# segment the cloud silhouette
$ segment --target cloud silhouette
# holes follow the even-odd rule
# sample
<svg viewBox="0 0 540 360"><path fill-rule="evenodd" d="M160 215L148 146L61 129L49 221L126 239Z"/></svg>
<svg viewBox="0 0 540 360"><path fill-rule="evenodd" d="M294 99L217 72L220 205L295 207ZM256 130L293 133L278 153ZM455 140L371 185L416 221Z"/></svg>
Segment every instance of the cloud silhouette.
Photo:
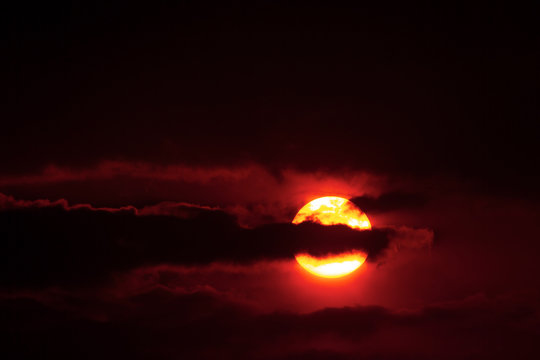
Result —
<svg viewBox="0 0 540 360"><path fill-rule="evenodd" d="M389 235L395 231L388 229L375 229L371 231L359 232L344 226L328 226L306 223L300 225L284 224L267 225L252 229L240 228L233 217L221 211L197 209L198 214L188 219L163 215L137 216L132 209L111 211L90 209L86 207L66 210L64 206L55 206L14 209L0 212L0 233L2 238L1 265L1 285L8 286L54 285L66 283L75 284L95 279L101 279L111 273L141 266L163 263L180 264L205 264L217 261L247 263L262 260L293 258L296 253L306 251L317 255L353 249L367 250L370 259L375 260L389 244Z"/></svg>
<svg viewBox="0 0 540 360"><path fill-rule="evenodd" d="M218 294L207 290L185 293L158 287L139 294L120 299L106 299L99 302L74 301L80 297L72 298L70 302L77 305L66 308L65 303L47 304L31 298L0 299L0 307L4 324L0 332L8 340L3 352L13 358L53 357L57 359L78 358L96 358L111 359L120 357L136 359L161 358L235 359L240 358L274 359L303 358L316 353L316 358L399 359L494 358L533 358L539 352L536 345L538 316L532 300L489 298L481 294L453 302L429 305L414 310L400 311L377 306L360 306L340 308L329 308L309 313L260 313L249 307L223 298Z"/></svg>
<svg viewBox="0 0 540 360"><path fill-rule="evenodd" d="M377 197L367 196L363 196L351 198L350 200L363 210L369 213L376 213L397 210L418 208L426 204L428 200L425 194L419 193L407 193L394 191L396 192L390 192L384 193Z"/></svg>

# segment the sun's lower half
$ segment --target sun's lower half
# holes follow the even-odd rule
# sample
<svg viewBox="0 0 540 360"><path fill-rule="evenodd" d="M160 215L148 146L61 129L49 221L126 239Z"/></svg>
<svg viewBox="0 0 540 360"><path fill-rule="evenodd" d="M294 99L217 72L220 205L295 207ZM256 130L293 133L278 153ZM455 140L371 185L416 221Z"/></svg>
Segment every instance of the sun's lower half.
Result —
<svg viewBox="0 0 540 360"><path fill-rule="evenodd" d="M350 274L359 268L365 261L367 257L367 254L359 251L351 251L353 252L321 257L315 257L304 253L296 255L296 259L300 266L312 274L322 277L329 278L338 278Z"/></svg>

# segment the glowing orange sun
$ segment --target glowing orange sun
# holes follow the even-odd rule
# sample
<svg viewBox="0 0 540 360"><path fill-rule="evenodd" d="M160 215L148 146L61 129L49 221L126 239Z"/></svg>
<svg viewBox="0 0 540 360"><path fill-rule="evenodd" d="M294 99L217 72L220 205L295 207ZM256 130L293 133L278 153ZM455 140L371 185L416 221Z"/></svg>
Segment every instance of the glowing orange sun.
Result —
<svg viewBox="0 0 540 360"><path fill-rule="evenodd" d="M332 196L318 198L310 202L300 209L292 222L298 224L307 221L315 222L324 225L333 225L342 224L358 230L367 230L371 229L371 224L366 214L364 213L350 201L344 198ZM353 250L353 251L345 253L317 258L305 253L297 254L296 257L297 262L306 270L311 273L318 276L328 278L335 278L344 276L353 272L361 266L367 258L367 254L361 251Z"/></svg>

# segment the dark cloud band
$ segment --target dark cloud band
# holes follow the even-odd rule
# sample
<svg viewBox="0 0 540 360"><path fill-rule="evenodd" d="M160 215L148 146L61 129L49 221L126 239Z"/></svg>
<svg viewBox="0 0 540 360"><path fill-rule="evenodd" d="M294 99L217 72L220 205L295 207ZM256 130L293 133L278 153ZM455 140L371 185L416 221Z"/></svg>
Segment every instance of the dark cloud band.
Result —
<svg viewBox="0 0 540 360"><path fill-rule="evenodd" d="M46 207L14 209L0 212L0 235L2 239L1 264L1 284L8 287L15 286L19 287L64 284L82 284L103 278L112 272L143 266L163 263L196 265L217 262L251 263L255 261L291 258L298 252L309 252L315 255L320 255L354 249L365 250L369 255L368 260L375 260L389 244L389 235L395 230L381 229L359 232L344 226L328 226L306 223L300 225L284 224L271 224L252 229L246 229L238 226L234 217L220 211L199 209L193 218L186 218L158 215L139 216L131 209L120 211L97 210L88 208L70 209L58 205Z"/></svg>

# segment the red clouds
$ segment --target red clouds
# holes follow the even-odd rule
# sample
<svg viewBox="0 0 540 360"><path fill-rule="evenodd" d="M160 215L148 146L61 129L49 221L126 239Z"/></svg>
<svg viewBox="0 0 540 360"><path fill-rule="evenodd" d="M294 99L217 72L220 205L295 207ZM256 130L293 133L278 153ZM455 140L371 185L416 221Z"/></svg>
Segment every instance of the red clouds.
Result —
<svg viewBox="0 0 540 360"><path fill-rule="evenodd" d="M45 355L60 357L58 338L67 339L64 354L76 357L89 338L95 343L90 352L97 355L109 351L135 358L153 355L160 357L232 358L236 356L271 358L323 357L338 358L420 358L522 356L536 352L533 346L538 327L538 304L534 280L523 275L525 269L532 270L533 258L519 253L532 239L524 236L537 227L532 205L506 199L454 196L432 197L421 205L402 202L377 206L382 209L376 217L392 224L375 243L384 245L375 256L355 273L338 281L316 278L302 271L290 256L304 240L314 247L318 242L317 237L295 228L288 224L273 224L248 228L239 227L227 213L217 208L170 202L138 208L99 209L89 206L70 205L65 201L21 201L3 195L0 232L10 252L2 251L4 264L20 264L3 271L3 284L10 288L3 292L2 308L7 314L10 339L27 344L25 355L40 348ZM315 231L320 235L327 231L334 241L324 240L321 244L337 245L348 240L346 231L339 237L339 229L323 228ZM423 224L433 228L412 228L411 224ZM45 332L42 324L56 324ZM32 312L41 314L37 321L31 316Z"/></svg>
<svg viewBox="0 0 540 360"><path fill-rule="evenodd" d="M289 222L299 207L314 198L326 195L339 195L347 197L366 195L377 196L383 189L385 182L383 177L361 172L352 172L336 175L322 171L318 172L302 172L290 169L274 173L263 166L251 165L228 167L199 167L180 165L161 166L148 163L104 162L99 165L84 169L49 167L41 173L0 177L0 191L24 199L47 198L66 198L72 203L90 203L100 207L122 207L128 205L134 205L140 208L166 201L183 202L224 209L238 216L240 222L246 226L254 226L271 222Z"/></svg>
<svg viewBox="0 0 540 360"><path fill-rule="evenodd" d="M193 291L182 291L156 286L139 293L114 297L104 296L97 298L72 294L68 303L47 300L0 299L6 326L1 331L11 339L4 351L29 357L37 356L63 358L119 354L136 360L150 357L171 358L234 359L240 357L266 359L301 358L366 359L371 358L414 359L487 358L526 358L539 352L534 343L538 333L538 294L518 297L491 297L480 294L450 302L433 304L405 311L376 306L352 306L299 313L293 312L262 312L250 305L210 289L199 288ZM29 345L17 349L17 343Z"/></svg>

